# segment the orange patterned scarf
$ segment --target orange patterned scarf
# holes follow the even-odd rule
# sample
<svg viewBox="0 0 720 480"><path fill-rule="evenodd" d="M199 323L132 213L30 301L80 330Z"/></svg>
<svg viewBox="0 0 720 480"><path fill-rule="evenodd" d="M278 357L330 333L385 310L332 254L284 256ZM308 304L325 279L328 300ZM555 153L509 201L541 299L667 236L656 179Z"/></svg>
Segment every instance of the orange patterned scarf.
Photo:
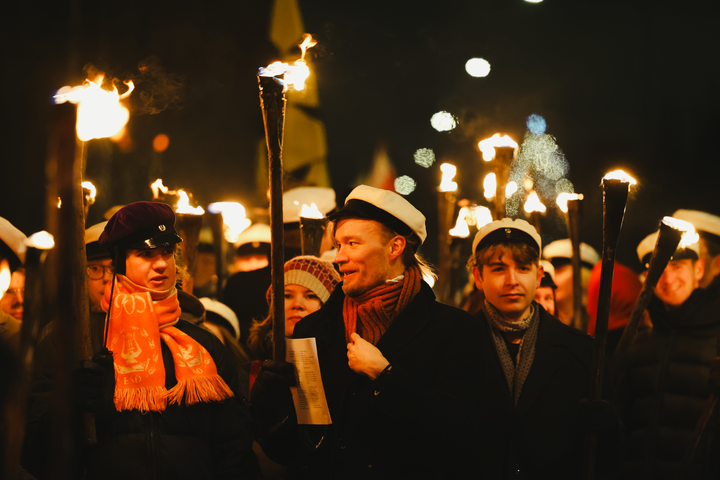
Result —
<svg viewBox="0 0 720 480"><path fill-rule="evenodd" d="M355 331L367 341L376 345L389 326L402 310L408 306L421 287L422 277L418 265L413 265L405 271L403 281L383 284L370 290L359 297L352 298L345 296L343 310L347 343L351 343L350 336Z"/></svg>
<svg viewBox="0 0 720 480"><path fill-rule="evenodd" d="M137 409L142 412L153 411L163 411L168 403L181 403L184 397L187 406L200 402L219 401L233 396L233 392L217 372L216 366L208 351L194 339L174 326L178 321L181 312L175 288L165 291L157 291L136 284L123 275L116 274L108 336L108 347L113 353L116 383L114 398L117 411ZM165 386L165 368L162 357L160 338L168 346L173 356L177 384L167 392ZM107 285L101 304L106 313L110 304L111 283Z"/></svg>

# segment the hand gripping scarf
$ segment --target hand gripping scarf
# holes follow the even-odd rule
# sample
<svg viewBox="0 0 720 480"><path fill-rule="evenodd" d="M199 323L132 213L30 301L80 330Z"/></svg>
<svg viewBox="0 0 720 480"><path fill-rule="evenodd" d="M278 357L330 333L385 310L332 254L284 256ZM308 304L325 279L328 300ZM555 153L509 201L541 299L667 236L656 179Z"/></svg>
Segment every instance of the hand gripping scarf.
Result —
<svg viewBox="0 0 720 480"><path fill-rule="evenodd" d="M168 403L181 403L184 398L187 405L203 402L218 401L232 397L233 393L217 372L216 366L208 351L194 339L174 326L178 322L181 311L177 297L177 291L174 287L166 291L153 290L136 284L123 275L116 274L111 313L112 318L108 319L108 347L113 353L116 382L114 400L117 411L137 409L143 412L164 410ZM165 368L162 357L160 338L168 346L173 356L177 384L167 392L165 386ZM101 307L107 312L110 304L111 282L106 287Z"/></svg>
<svg viewBox="0 0 720 480"><path fill-rule="evenodd" d="M483 311L488 320L496 349L509 389L514 400L514 404L517 405L524 382L528 375L534 359L539 321L539 309L532 303L530 312L527 316L518 322L510 322L503 317L500 311L485 299L483 306ZM501 332L521 332L524 331L519 351L516 365L511 358L503 336Z"/></svg>
<svg viewBox="0 0 720 480"><path fill-rule="evenodd" d="M421 288L422 277L418 265L413 265L405 271L403 281L383 284L372 289L361 296L355 298L345 297L343 309L347 343L351 343L350 335L356 331L367 341L376 345L389 326L402 310L406 308Z"/></svg>

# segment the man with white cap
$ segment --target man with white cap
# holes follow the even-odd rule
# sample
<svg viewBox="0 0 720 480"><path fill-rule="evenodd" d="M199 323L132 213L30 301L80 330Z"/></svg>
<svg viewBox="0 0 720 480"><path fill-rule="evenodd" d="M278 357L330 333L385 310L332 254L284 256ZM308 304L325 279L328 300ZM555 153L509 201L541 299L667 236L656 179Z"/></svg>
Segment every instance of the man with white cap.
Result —
<svg viewBox="0 0 720 480"><path fill-rule="evenodd" d="M297 426L287 386L293 379L267 360L250 394L264 428L277 428L276 435L261 437L261 445L270 458L289 466L293 478L468 478L478 472L474 440L477 436L476 399L483 385L475 341L480 330L477 321L466 312L437 302L431 289L422 279L426 266L416 251L427 236L424 215L397 193L361 185L351 192L342 209L330 216L337 252L336 262L343 277L342 288L336 288L323 308L296 323L293 337L315 337L320 369L332 420L331 426ZM277 397L284 396L284 403L270 397L273 391ZM278 427L273 424L272 418L285 421ZM280 381L283 377L289 381L284 386Z"/></svg>
<svg viewBox="0 0 720 480"><path fill-rule="evenodd" d="M621 361L618 385L624 418L628 431L628 451L623 470L625 478L673 479L682 473L693 479L719 478L720 444L717 413L710 421L695 450L694 463L684 473L681 465L692 434L714 388L711 384L711 367L720 350L720 282L713 282L706 290L698 286L705 270L699 247L697 243L677 250L660 278L647 308L652 328L641 329ZM647 267L659 233L655 232L642 241L637 250L639 261Z"/></svg>
<svg viewBox="0 0 720 480"><path fill-rule="evenodd" d="M553 264L555 270L556 296L556 311L555 316L567 325L573 325L574 308L573 301L573 292L572 245L570 239L562 239L551 242L542 250L542 256ZM589 245L583 242L580 245L582 298L583 306L587 309L587 294L590 276L594 265L599 262L601 256ZM587 324L587 316L582 321L583 326Z"/></svg>
<svg viewBox="0 0 720 480"><path fill-rule="evenodd" d="M533 300L544 273L539 263L541 237L527 221L506 218L481 227L473 241L473 254L468 263L478 288L485 294L485 301L477 315L483 327L476 341L476 351L483 364L483 391L475 402L476 408L487 414L480 432L481 450L484 454L480 469L484 477L496 479L515 478L560 479L580 478L583 467L582 463L584 439L587 432L596 432L598 442L596 469L599 473L612 471L619 462L622 445L622 438L618 413L613 404L605 400L587 401L591 380L592 338L579 331L564 325ZM602 396L615 401L614 388L607 381Z"/></svg>
<svg viewBox="0 0 720 480"><path fill-rule="evenodd" d="M720 273L720 217L712 214L700 211L692 210L679 209L672 216L676 218L691 223L699 234L700 238L699 247L699 258L704 262L704 273L699 283L700 288L706 288Z"/></svg>

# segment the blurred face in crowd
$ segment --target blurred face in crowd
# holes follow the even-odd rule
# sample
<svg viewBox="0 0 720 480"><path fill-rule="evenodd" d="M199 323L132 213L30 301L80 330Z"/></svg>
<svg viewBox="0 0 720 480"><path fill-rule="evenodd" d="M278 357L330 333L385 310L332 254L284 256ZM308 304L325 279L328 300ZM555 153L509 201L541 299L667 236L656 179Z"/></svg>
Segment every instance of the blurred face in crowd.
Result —
<svg viewBox="0 0 720 480"><path fill-rule="evenodd" d="M546 311L552 315L556 314L555 313L555 293L553 288L548 286L543 287L538 287L535 294L535 301L541 305Z"/></svg>
<svg viewBox="0 0 720 480"><path fill-rule="evenodd" d="M291 337L296 323L309 314L318 310L322 307L322 303L319 297L311 290L303 286L294 284L285 285L284 291L285 319L285 336Z"/></svg>
<svg viewBox="0 0 720 480"><path fill-rule="evenodd" d="M704 273L704 265L702 260L682 259L669 262L658 282L655 291L656 296L662 301L667 310L672 310L682 305L690 296L695 289L699 287L699 282L702 278Z"/></svg>
<svg viewBox="0 0 720 480"><path fill-rule="evenodd" d="M174 257L175 246L143 250L131 250L126 253L126 275L130 280L139 285L144 286L153 290L168 290L175 286L176 280L176 270Z"/></svg>
<svg viewBox="0 0 720 480"><path fill-rule="evenodd" d="M0 300L0 308L6 313L12 316L18 320L22 321L24 308L24 296L25 274L24 269L19 269L12 273L10 284L8 289Z"/></svg>
<svg viewBox="0 0 720 480"><path fill-rule="evenodd" d="M89 260L87 267L87 281L91 310L97 312L102 311L100 302L104 294L106 284L112 281L113 273L112 260L109 258L102 258L104 259Z"/></svg>
<svg viewBox="0 0 720 480"><path fill-rule="evenodd" d="M555 294L555 301L561 303L565 301L572 302L573 296L573 271L571 263L559 267L555 267L555 276L554 281L557 287Z"/></svg>
<svg viewBox="0 0 720 480"><path fill-rule="evenodd" d="M406 245L405 239L400 236L390 237L381 223L371 220L350 218L340 220L335 227L335 241L338 251L335 259L343 278L343 292L350 297L357 297L395 277L402 274L405 268L399 258Z"/></svg>
<svg viewBox="0 0 720 480"><path fill-rule="evenodd" d="M495 248L494 253L486 263L473 268L473 274L477 287L483 291L487 300L500 311L507 320L514 321L519 321L528 314L537 289L540 285L544 269L535 262L516 262L511 250L507 247Z"/></svg>

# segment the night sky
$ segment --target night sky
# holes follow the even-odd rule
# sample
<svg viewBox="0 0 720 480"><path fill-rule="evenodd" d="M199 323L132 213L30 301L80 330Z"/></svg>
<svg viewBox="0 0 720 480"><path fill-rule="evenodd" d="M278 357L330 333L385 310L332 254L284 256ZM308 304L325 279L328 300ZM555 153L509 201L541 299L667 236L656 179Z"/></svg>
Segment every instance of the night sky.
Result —
<svg viewBox="0 0 720 480"><path fill-rule="evenodd" d="M709 2L579 2L548 0L536 5L521 1L345 2L299 1L306 28L320 42L310 53L322 103L317 113L324 121L328 139L328 169L340 202L366 173L378 145L385 145L398 175L410 175L419 185L407 198L427 215L430 235L423 253L435 261L437 212L435 191L440 179L439 163L452 162L458 167L459 196L484 204L480 185L490 166L481 160L476 142L499 131L521 143L529 114L542 114L569 164L568 178L585 198L580 238L600 251L602 243L601 177L617 167L632 173L640 184L629 200L617 258L637 270L635 249L639 241L677 208L699 209L720 215L716 186L718 155L713 143L720 128L720 74L716 21ZM148 184L160 175L170 188L187 188L202 207L213 201L236 200L248 207L263 207L263 189L256 185L257 148L264 135L255 72L279 57L267 36L271 2L208 1L200 2L91 2L77 1L15 2L4 16L2 90L5 94L0 214L28 234L45 228L43 213L44 172L53 107L48 100L57 87L82 84L86 63L118 78L139 77L138 65L150 63L161 74L141 84L130 98L129 143L122 147L106 139L89 142L87 176L101 192L87 222L99 222L105 209L117 204L152 198ZM551 205L542 227L550 240L566 236L557 208ZM460 125L451 132L436 132L429 118L442 109L457 116ZM485 57L493 68L486 78L470 78L463 66L471 57ZM433 148L438 161L427 170L413 162L413 153L420 148ZM152 139L161 132L170 136L170 148L161 154L153 152ZM155 102L168 107L156 114L141 114L151 93Z"/></svg>

